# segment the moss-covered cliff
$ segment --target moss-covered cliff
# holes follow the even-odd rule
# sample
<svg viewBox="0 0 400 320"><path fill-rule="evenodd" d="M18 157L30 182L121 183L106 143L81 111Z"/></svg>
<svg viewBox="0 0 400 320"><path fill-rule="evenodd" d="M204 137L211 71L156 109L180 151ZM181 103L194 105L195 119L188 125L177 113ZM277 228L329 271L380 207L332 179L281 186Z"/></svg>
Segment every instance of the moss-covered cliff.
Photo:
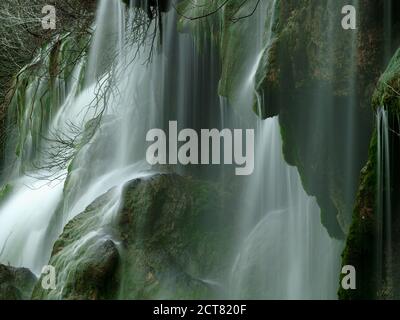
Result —
<svg viewBox="0 0 400 320"><path fill-rule="evenodd" d="M287 162L298 167L306 192L316 196L322 211L322 221L332 236L343 237L351 222L351 214L360 170L365 163L373 123L370 102L374 86L384 65L382 57L384 44L380 35L382 31L383 3L378 1L364 1L357 6L357 30L343 30L340 23L342 18L341 9L349 1L283 1L281 6L278 35L273 50L272 64L268 75L260 88L264 94L265 108L261 116L264 117L279 114L283 140L283 149Z"/></svg>
<svg viewBox="0 0 400 320"><path fill-rule="evenodd" d="M400 258L400 236L399 201L397 195L400 189L400 173L397 164L400 159L400 143L398 135L399 128L400 96L400 48L392 59L387 69L380 78L372 99L373 107L376 112L381 108L387 111L388 127L388 137L390 173L380 171L378 159L385 155L378 155L378 140L380 136L376 128L371 141L368 163L362 171L361 180L353 216L353 220L343 257L343 265L353 265L357 271L357 290L339 290L339 298L344 299L396 299L400 297L400 276L399 272ZM386 184L379 184L378 177L388 173L390 177L390 185L388 190ZM390 207L390 222L387 217L382 217L382 207ZM390 203L385 203L379 204L378 198L389 199ZM390 241L390 246L382 246L382 241Z"/></svg>
<svg viewBox="0 0 400 320"><path fill-rule="evenodd" d="M222 208L224 196L222 192L209 183L184 178L174 174L167 175L157 175L147 180L137 180L128 185L124 195L125 200L118 222L122 244L122 264L123 284L120 294L122 298L147 299L151 298L178 299L212 298L216 296L218 289L216 282L224 279L227 266L227 258L233 233L234 212L229 210L230 217L224 216Z"/></svg>
<svg viewBox="0 0 400 320"><path fill-rule="evenodd" d="M93 0L82 1L78 0L67 1L63 0L53 1L54 6L64 8L56 11L56 30L45 30L42 26L42 16L41 8L50 4L45 0L23 0L15 4L15 2L6 0L0 3L0 10L3 20L0 29L0 36L2 43L0 50L0 176L3 172L8 173L3 167L9 165L10 151L6 146L7 142L14 133L15 123L9 120L9 112L11 100L15 94L16 86L22 87L26 85L27 73L36 72L40 63L37 59L35 64L31 64L33 58L43 53L43 48L48 44L57 42L58 38L66 34L72 34L75 39L87 34L93 21L97 1ZM25 74L21 75L21 66L29 65L28 69L23 67ZM48 50L47 54L52 55L56 52ZM68 51L71 56L79 52ZM55 71L61 71L62 65L59 69L53 69L53 76ZM39 88L38 95L43 92Z"/></svg>
<svg viewBox="0 0 400 320"><path fill-rule="evenodd" d="M396 116L400 114L400 49L398 49L390 62L388 67L380 78L373 96L372 103L375 110L376 110L380 107L385 107L391 115Z"/></svg>
<svg viewBox="0 0 400 320"><path fill-rule="evenodd" d="M259 62L255 82L258 100L254 97L254 110L262 118L279 115L282 130L283 150L286 161L298 168L306 191L311 195L316 196L322 211L322 222L332 236L342 239L350 227L353 206L360 172L368 156L368 148L373 126L373 113L370 107L371 97L378 78L385 66L384 54L388 40L381 36L384 32L383 20L390 18L385 16L384 1L355 1L293 0L274 2L272 21L262 19L270 9L269 5L260 6L252 15L245 16L256 7L257 1L246 1L242 7L240 1L232 1L207 19L211 36L219 46L222 69L218 92L229 99L233 105L243 89L248 72L249 59L258 58L251 56L252 36L260 27L265 47ZM341 23L343 18L342 7L349 4L355 5L357 12L357 30L343 30ZM186 1L186 13L190 16L201 16L216 9L222 1L194 10ZM391 42L399 42L400 30L397 19L391 19ZM189 21L183 17L180 24L194 26L205 22ZM399 8L399 4L394 3L393 11ZM247 17L236 22L235 17ZM253 27L261 21L264 25ZM252 25L245 20L252 21Z"/></svg>
<svg viewBox="0 0 400 320"><path fill-rule="evenodd" d="M371 143L369 153L369 159L366 165L361 172L360 184L356 200L351 227L347 238L345 250L342 255L342 264L356 267L356 290L344 290L341 285L338 294L340 299L375 299L377 296L377 283L375 262L376 254L375 246L376 238L376 214L377 174L377 136L375 130ZM340 282L344 275L342 274L340 278Z"/></svg>

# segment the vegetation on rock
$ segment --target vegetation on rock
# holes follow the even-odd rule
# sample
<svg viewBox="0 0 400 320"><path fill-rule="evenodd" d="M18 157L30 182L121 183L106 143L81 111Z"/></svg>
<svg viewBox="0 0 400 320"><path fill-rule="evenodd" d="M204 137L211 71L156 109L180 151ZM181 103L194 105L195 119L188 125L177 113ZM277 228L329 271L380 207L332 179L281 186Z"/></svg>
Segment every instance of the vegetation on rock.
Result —
<svg viewBox="0 0 400 320"><path fill-rule="evenodd" d="M31 293L36 282L36 277L28 269L22 268L16 268L0 264L0 300L25 300L30 299Z"/></svg>
<svg viewBox="0 0 400 320"><path fill-rule="evenodd" d="M399 202L395 195L400 191L399 180L399 170L396 166L400 158L399 127L400 97L398 90L400 86L400 48L393 57L386 70L379 79L372 100L373 109L378 112L381 107L388 112L389 142L390 147L389 154L391 167L390 176L391 182L390 189L378 190L378 135L376 127L371 142L368 162L362 171L359 189L354 210L352 224L343 255L343 265L352 265L356 267L357 273L357 290L339 290L339 298L344 299L397 299L400 295L400 285L398 269L400 258L399 244L400 246L399 220L396 214ZM379 261L383 258L378 255L379 248L378 217L378 192L391 195L392 221L390 220L391 230L385 230L385 234L391 234L392 246L393 250L391 260L392 266L387 266L388 260ZM390 274L385 274L381 280L376 267L383 263L382 269L391 270ZM383 256L387 255L387 252L383 252Z"/></svg>
<svg viewBox="0 0 400 320"><path fill-rule="evenodd" d="M233 223L226 223L227 217L222 215L221 206L225 195L211 184L172 174L158 174L149 178L137 179L127 183L122 194L121 203L115 217L105 225L101 225L102 214L117 190L113 189L99 198L82 213L68 223L60 237L55 243L49 264L55 266L57 274L57 282L64 285L49 293L37 284L33 294L34 299L58 298L67 299L107 299L111 298L134 299L165 298L163 299L211 298L219 289L205 280L208 278L223 279L225 275L224 257L229 255L229 244L233 231L234 211L229 219ZM213 227L209 228L211 222Z"/></svg>

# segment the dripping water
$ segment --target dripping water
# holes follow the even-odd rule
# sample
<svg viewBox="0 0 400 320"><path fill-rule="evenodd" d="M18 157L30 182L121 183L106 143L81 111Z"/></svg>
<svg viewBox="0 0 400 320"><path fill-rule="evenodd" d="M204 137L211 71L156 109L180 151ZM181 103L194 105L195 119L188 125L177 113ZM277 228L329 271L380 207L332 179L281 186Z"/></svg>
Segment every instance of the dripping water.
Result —
<svg viewBox="0 0 400 320"><path fill-rule="evenodd" d="M388 111L384 108L380 108L377 113L377 199L377 258L376 262L378 285L384 285L388 288L392 287L391 279L392 253L392 223L391 190L391 181L390 177L391 173L390 152L390 130L388 120Z"/></svg>

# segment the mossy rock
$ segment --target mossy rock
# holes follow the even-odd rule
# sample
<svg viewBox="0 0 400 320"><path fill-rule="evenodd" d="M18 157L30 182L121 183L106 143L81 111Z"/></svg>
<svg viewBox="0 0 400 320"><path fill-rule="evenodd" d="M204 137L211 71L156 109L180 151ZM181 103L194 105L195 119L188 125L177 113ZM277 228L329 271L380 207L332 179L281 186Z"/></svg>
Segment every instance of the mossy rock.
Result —
<svg viewBox="0 0 400 320"><path fill-rule="evenodd" d="M57 299L80 300L95 300L108 299L115 296L118 285L117 271L118 269L120 258L117 247L114 241L110 238L112 233L112 226L102 224L103 219L102 210L104 206L108 204L113 195L113 189L108 192L89 205L85 211L74 218L66 225L63 232L57 240L54 245L49 264L55 268L56 276L56 289L44 289L41 284L43 277L41 277L32 294L32 299Z"/></svg>
<svg viewBox="0 0 400 320"><path fill-rule="evenodd" d="M375 215L376 211L377 175L377 136L375 131L371 142L368 162L361 172L360 184L353 213L353 218L351 227L347 238L345 250L342 255L342 266L350 265L355 267L357 272L356 281L356 290L344 290L341 285L338 293L339 299L345 300L366 299L373 299L377 297L377 281L374 268L375 258L375 228L376 224ZM341 274L340 281L344 278Z"/></svg>
<svg viewBox="0 0 400 320"><path fill-rule="evenodd" d="M353 265L357 271L357 290L339 290L339 298L344 299L397 299L400 295L400 276L397 270L400 262L400 223L397 217L397 211L399 207L399 203L397 195L400 189L399 171L395 165L400 160L398 132L399 126L400 96L397 91L400 87L400 48L391 60L386 70L379 79L372 101L372 106L376 112L382 107L387 114L388 125L390 129L388 135L390 148L389 153L389 160L391 164L389 191L386 186L378 191L378 136L376 127L371 141L368 162L362 171L359 189L353 214L353 219L343 256L343 265ZM391 230L383 229L383 238L390 231L391 246L390 263L384 258L386 249L378 248L380 242L378 232L378 192L385 195L390 194L391 204L391 213L392 221L390 221ZM379 276L377 268L378 264L381 271ZM383 252L378 256L379 251Z"/></svg>
<svg viewBox="0 0 400 320"><path fill-rule="evenodd" d="M384 107L392 115L400 115L400 48L399 48L389 64L386 70L379 80L377 87L374 93L372 102L375 109L379 109L380 107Z"/></svg>
<svg viewBox="0 0 400 320"><path fill-rule="evenodd" d="M122 244L122 257L123 286L119 297L126 299L186 299L209 298L215 296L217 288L205 279L223 279L227 266L223 264L226 259L233 228L230 220L223 216L221 205L224 195L211 184L182 177L175 174L160 174L147 179L137 180L127 185L124 195L124 202L118 222Z"/></svg>
<svg viewBox="0 0 400 320"><path fill-rule="evenodd" d="M26 300L30 299L33 288L36 282L36 276L32 272L25 268L16 268L0 264L0 300Z"/></svg>
<svg viewBox="0 0 400 320"><path fill-rule="evenodd" d="M12 187L10 184L7 184L0 188L0 204L7 199L10 194L11 193L13 188Z"/></svg>
<svg viewBox="0 0 400 320"><path fill-rule="evenodd" d="M357 191L360 171L365 164L368 157L368 147L373 129L373 113L370 107L371 98L376 82L384 67L382 56L383 48L381 24L382 3L378 2L364 1L358 8L357 31L343 31L340 22L342 18L341 9L344 5L352 4L344 0L329 2L317 0L290 0L281 2L274 46L270 51L273 55L268 74L260 88L265 104L259 115L263 118L279 115L283 144L283 154L288 163L298 168L305 191L310 195L316 197L321 210L321 220L331 236L337 238L344 238L351 224L353 206Z"/></svg>
<svg viewBox="0 0 400 320"><path fill-rule="evenodd" d="M62 234L55 243L49 264L55 267L57 278L55 290L44 290L39 282L32 295L34 299L147 299L162 298L169 299L210 298L219 291L218 287L207 279L223 279L229 267L227 258L233 237L235 216L227 218L222 207L224 198L229 196L211 183L192 179L174 174L157 174L150 177L134 180L127 183L122 192L118 213L109 222L104 223L104 209L120 200L116 196L117 188L112 189L92 203L85 211L74 218L66 225Z"/></svg>

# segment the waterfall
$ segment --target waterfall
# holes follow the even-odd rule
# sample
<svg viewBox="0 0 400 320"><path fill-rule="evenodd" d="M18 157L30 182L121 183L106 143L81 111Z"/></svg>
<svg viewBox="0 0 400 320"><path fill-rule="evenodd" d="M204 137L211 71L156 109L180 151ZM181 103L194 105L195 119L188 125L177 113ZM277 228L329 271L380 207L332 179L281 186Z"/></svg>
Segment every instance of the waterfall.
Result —
<svg viewBox="0 0 400 320"><path fill-rule="evenodd" d="M0 256L0 261L17 266L25 266L37 273L41 272L41 268L48 260L52 243L46 243L46 231L62 197L63 184L65 180L65 170L44 167L33 171L31 167L25 171L29 159L41 158L41 150L49 150L55 146L50 139L42 139L39 146L33 147L34 141L38 135L34 130L31 118L35 111L31 111L41 103L34 93L35 89L43 90L42 79L34 79L28 87L26 101L24 106L26 109L22 125L26 130L26 140L18 147L22 150L11 171L11 180L7 183L12 187L12 191L0 208L0 241L1 245ZM66 97L59 100L61 107L54 117L47 131L47 136L52 130L68 133L68 127L66 123L65 114L70 119L78 117L79 110L73 104L73 98L77 93L80 77L81 65L78 64L72 76L69 92L65 93ZM66 88L66 84L62 81L59 85L59 91ZM81 96L76 100L80 103L84 103L85 97ZM35 117L33 121L39 121ZM18 133L22 135L23 131Z"/></svg>
<svg viewBox="0 0 400 320"><path fill-rule="evenodd" d="M320 210L315 198L307 195L304 191L300 177L296 169L287 165L283 157L279 121L277 117L263 121L255 119L250 120L257 132L255 172L245 183L242 192L241 201L238 205L242 213L237 241L237 254L233 262L230 276L228 280L229 295L235 299L335 299L338 286L338 276L340 268L340 256L343 245L342 241L331 239L321 223ZM262 102L258 93L258 73L263 73L267 68L269 49L274 40L273 26L275 21L275 8L278 1L264 1L255 13L254 22L249 32L256 35L250 39L243 40L244 46L248 46L248 53L243 64L248 66L242 81L238 86L239 98L235 97L231 101L234 109L248 110L254 100L260 110ZM228 123L231 118L225 117L224 124ZM226 109L223 105L220 109L227 113Z"/></svg>
<svg viewBox="0 0 400 320"><path fill-rule="evenodd" d="M263 122L257 146L259 151L256 161L256 169L244 195L252 205L243 207L242 236L242 240L239 245L239 252L233 267L231 278L231 284L234 298L255 299L335 299L337 289L337 276L340 268L339 263L340 252L343 246L341 242L330 238L320 221L320 209L317 204L315 198L308 196L303 190L300 177L296 169L288 166L284 161L281 151L281 140L278 119L274 118Z"/></svg>
<svg viewBox="0 0 400 320"><path fill-rule="evenodd" d="M391 193L391 184L390 177L391 173L390 152L390 129L388 119L388 111L384 108L380 108L377 113L376 122L377 120L377 222L376 224L377 228L376 233L377 241L376 245L377 249L376 262L376 272L379 286L384 284L388 288L392 288L391 277L392 255L392 216Z"/></svg>
<svg viewBox="0 0 400 320"><path fill-rule="evenodd" d="M111 67L112 62L122 53L124 41L125 22L124 15L124 7L122 1L102 1L98 7L95 24L97 27L92 43L89 59L89 63L86 81L89 82L94 82Z"/></svg>
<svg viewBox="0 0 400 320"><path fill-rule="evenodd" d="M343 246L341 242L330 238L320 219L320 209L314 198L307 195L303 189L300 177L296 169L287 165L283 157L279 121L277 117L263 121L254 119L253 124L257 131L255 171L244 186L242 199L248 200L239 204L242 212L237 243L237 255L233 263L229 283L231 297L243 299L331 299L336 297L340 253ZM273 27L276 1L267 1L256 11L256 20L252 32L257 35L248 44L251 49L247 59L248 73L239 89L241 98L236 104L248 110L254 98L260 110L262 102L257 91L257 73L269 67L264 62L274 38Z"/></svg>
<svg viewBox="0 0 400 320"><path fill-rule="evenodd" d="M71 127L81 132L81 138L89 135L90 141L77 150L67 169L52 168L48 173L46 169L30 170L10 183L14 189L0 209L0 261L16 266L27 267L39 274L43 265L48 262L53 244L67 222L80 213L98 197L113 187L122 185L129 180L148 174L149 167L144 161L144 149L143 144L146 128L149 128L147 112L151 106L132 104L131 101L136 101L138 92L148 93L149 88L143 88L146 82L145 61L147 52L143 52L136 63L126 70L121 59L111 68L101 70L105 63L96 51L103 52L102 45L112 43L116 46L115 52L120 53L124 16L120 14L121 1L100 1L99 16L96 26L99 31L96 34L89 59L88 78L94 77L98 80L95 84L89 81L83 92L79 91L85 60L77 64L77 71L72 75L70 89L66 94L60 107L52 119L46 135L51 139L43 139L41 148L37 150L36 157L41 158L41 163L50 163L57 160L52 158L46 159L47 153L41 151L52 150L57 147L52 140L55 134L67 137L71 135ZM111 90L106 91L107 86L113 86L116 82L116 89L127 94L118 96ZM120 32L107 33L101 31L109 25L118 26L113 29ZM116 206L104 205L110 209L103 214L111 216L110 210L115 211ZM27 104L39 109L39 102L32 104L29 96ZM117 202L119 195L116 191L110 202ZM138 90L131 95L128 83ZM100 103L94 108L91 103L100 97ZM94 133L90 132L93 125L97 129ZM116 14L105 14L110 10ZM25 116L29 117L29 107Z"/></svg>
<svg viewBox="0 0 400 320"><path fill-rule="evenodd" d="M44 135L51 137L54 131L67 136L71 134L71 127L81 132L80 141L85 142L76 146L67 168L18 170L18 176L9 182L14 189L0 208L0 262L31 268L37 275L48 261L54 242L68 222L82 212L97 198L111 190L108 198L91 223L96 232L89 232L56 258L57 267L63 271L57 275L57 280L62 286L50 294L50 298L60 298L66 281L81 255L86 249L112 237L105 228L112 222L118 210L123 186L127 181L140 177L147 177L156 171L145 162L145 137L148 130L156 127L164 128L169 120L178 120L179 126L199 129L220 126L228 128L255 128L257 133L256 156L256 170L250 178L244 178L236 206L241 212L237 237L231 245L234 253L228 278L217 282L223 288L223 297L289 299L334 298L337 288L341 242L330 238L320 221L320 209L315 199L305 194L299 174L296 169L287 165L282 154L282 145L278 118L261 121L251 111L254 102L259 107L263 102L258 94L259 75L267 68L268 52L274 38L273 28L277 0L261 1L255 13L255 23L250 25L255 35L242 40L249 51L243 62L242 78L237 89L238 95L231 100L218 96L218 82L220 74L218 51L201 32L197 36L202 45L200 50L189 34L178 34L176 29L177 15L172 11L163 18L164 31L162 41L147 38L140 44L131 41L131 17L126 20L125 7L120 0L100 0L90 54L78 63L57 109ZM33 133L29 133L26 148L44 163L50 160L41 151L56 147L50 139L41 139L40 148L30 148ZM220 174L225 168L204 168L198 169L174 166L174 170L180 173L203 174L203 178ZM227 182L221 179L223 188L228 188ZM209 283L217 283L214 279L204 279ZM42 180L43 176L57 179ZM93 101L99 101L94 108ZM28 123L29 111L25 117Z"/></svg>

